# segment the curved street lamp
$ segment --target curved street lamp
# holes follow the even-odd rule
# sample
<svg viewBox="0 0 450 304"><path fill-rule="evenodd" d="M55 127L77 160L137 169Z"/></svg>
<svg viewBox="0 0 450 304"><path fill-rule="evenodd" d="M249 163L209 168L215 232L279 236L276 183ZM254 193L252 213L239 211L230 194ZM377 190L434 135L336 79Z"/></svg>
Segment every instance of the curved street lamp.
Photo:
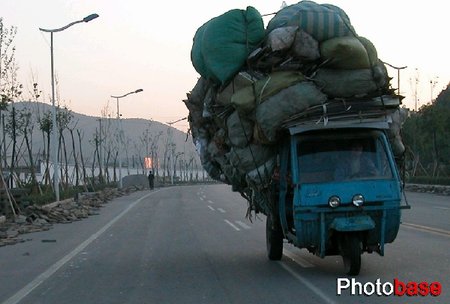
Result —
<svg viewBox="0 0 450 304"><path fill-rule="evenodd" d="M121 153L120 153L122 145L122 132L123 134L122 126L120 122L119 102L119 99L127 96L131 94L135 94L143 91L143 89L137 89L137 90L118 96L111 96L112 98L116 98L117 104L117 121L119 129L119 140L120 140L118 149L119 151L118 155L119 159L119 182L118 187L120 190L123 186L122 179L122 171L121 173L122 168Z"/></svg>
<svg viewBox="0 0 450 304"><path fill-rule="evenodd" d="M49 32L51 36L51 41L50 45L51 53L51 78L52 100L52 122L53 126L52 135L52 140L53 144L52 147L53 151L54 173L54 178L53 178L56 201L59 201L60 197L59 192L59 168L58 151L57 132L56 109L55 104L54 67L53 44L53 33L62 31L76 24L84 22L88 22L98 17L98 14L91 14L81 20L76 21L57 29L47 29L39 28L40 31L45 32Z"/></svg>

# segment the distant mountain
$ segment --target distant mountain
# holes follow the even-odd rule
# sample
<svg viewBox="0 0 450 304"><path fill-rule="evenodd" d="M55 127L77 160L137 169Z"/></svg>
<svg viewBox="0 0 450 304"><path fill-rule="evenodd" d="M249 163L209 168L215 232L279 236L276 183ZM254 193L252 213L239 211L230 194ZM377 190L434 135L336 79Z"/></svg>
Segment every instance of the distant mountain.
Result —
<svg viewBox="0 0 450 304"><path fill-rule="evenodd" d="M124 137L121 153L125 162L126 153L130 162L134 159L142 159L146 154L150 154L152 143L157 147L158 154L161 164L163 161L163 155L169 142L175 143L175 154L181 155L188 161L193 157L199 165L198 155L192 142L192 137L187 138L187 134L177 129L162 123L144 119L132 118L130 119L121 119ZM91 164L95 149L95 138L102 141L102 149L105 156L108 150L116 151L118 140L118 120L115 118L104 118L84 115L70 111L72 118L69 124L70 128L74 130L76 148L77 152L79 148L77 130L79 130L82 139L81 144L86 162ZM51 113L52 108L51 105L37 102L17 102L13 104L17 112L19 112L25 109L32 113L32 122L34 126L32 140L33 154L41 154L44 149L44 139L37 122L39 117L43 117L45 113ZM69 130L64 130L64 137L68 151L72 151L72 140ZM7 135L6 142L10 146L10 139ZM23 144L21 153L24 153L25 146ZM9 105L8 111L10 112L12 105ZM10 147L7 153L12 153ZM22 140L19 138L18 146ZM102 131L100 136L100 124ZM6 116L5 112L1 114Z"/></svg>

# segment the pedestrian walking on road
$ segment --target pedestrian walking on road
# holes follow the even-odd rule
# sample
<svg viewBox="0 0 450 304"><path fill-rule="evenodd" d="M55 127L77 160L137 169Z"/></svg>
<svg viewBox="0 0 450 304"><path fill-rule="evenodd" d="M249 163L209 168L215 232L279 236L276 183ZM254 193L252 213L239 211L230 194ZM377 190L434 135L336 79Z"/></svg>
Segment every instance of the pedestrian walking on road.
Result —
<svg viewBox="0 0 450 304"><path fill-rule="evenodd" d="M149 187L151 190L154 189L154 175L152 171L150 171L148 176L149 186Z"/></svg>

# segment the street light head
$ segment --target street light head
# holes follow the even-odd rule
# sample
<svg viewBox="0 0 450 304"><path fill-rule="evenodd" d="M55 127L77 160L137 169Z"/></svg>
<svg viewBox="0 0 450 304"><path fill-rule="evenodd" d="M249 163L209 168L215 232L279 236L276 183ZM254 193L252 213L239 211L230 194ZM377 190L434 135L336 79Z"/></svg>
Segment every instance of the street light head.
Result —
<svg viewBox="0 0 450 304"><path fill-rule="evenodd" d="M143 89L138 89L133 93L138 93L143 91Z"/></svg>
<svg viewBox="0 0 450 304"><path fill-rule="evenodd" d="M84 18L83 19L84 22L88 22L100 16L97 14L92 14Z"/></svg>

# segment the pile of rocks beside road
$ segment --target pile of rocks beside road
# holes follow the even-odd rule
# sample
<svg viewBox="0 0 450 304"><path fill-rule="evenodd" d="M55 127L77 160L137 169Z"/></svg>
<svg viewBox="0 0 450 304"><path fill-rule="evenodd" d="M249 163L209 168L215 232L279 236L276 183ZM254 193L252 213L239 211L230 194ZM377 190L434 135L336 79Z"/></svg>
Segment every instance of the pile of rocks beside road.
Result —
<svg viewBox="0 0 450 304"><path fill-rule="evenodd" d="M17 215L15 218L9 219L4 216L0 216L0 246L11 245L28 240L21 237L23 234L48 230L56 223L71 223L74 221L78 221L89 216L98 214L99 208L114 198L123 196L139 189L135 187L130 187L120 190L113 188L108 188L98 192L87 192L78 194L76 198L73 198L40 206L36 205L28 206L23 212L23 214Z"/></svg>
<svg viewBox="0 0 450 304"><path fill-rule="evenodd" d="M408 191L426 193L436 194L441 195L450 196L450 186L441 185L437 185L417 184L406 184L404 188Z"/></svg>

